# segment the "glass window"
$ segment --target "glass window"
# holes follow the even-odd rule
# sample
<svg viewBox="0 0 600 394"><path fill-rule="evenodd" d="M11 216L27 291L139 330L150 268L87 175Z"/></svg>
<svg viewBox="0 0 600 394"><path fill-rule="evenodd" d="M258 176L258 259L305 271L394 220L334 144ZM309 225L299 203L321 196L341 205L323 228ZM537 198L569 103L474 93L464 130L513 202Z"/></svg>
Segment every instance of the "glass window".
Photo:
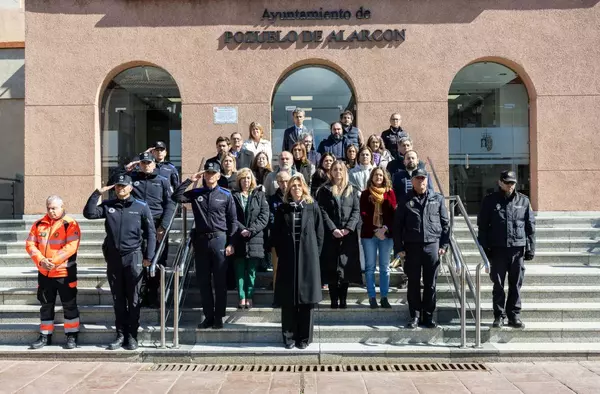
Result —
<svg viewBox="0 0 600 394"><path fill-rule="evenodd" d="M168 148L167 160L172 162L181 172L181 98L176 82L169 73L162 69L155 67L143 66L125 70L116 76L109 84L104 92L101 111L102 149L102 181L107 181L117 167L122 166L135 159L139 153L144 151L157 140L165 141Z"/></svg>
<svg viewBox="0 0 600 394"><path fill-rule="evenodd" d="M529 144L529 98L525 85L517 73L502 64L488 62L473 63L462 69L453 80L448 97L450 184L450 193L460 195L470 214L476 214L484 196L496 189L500 172L509 169L516 171L518 178L517 191L529 195L530 189Z"/></svg>
<svg viewBox="0 0 600 394"><path fill-rule="evenodd" d="M272 103L272 145L275 161L282 148L284 130L293 125L292 112L298 107L304 109L306 118L304 124L314 135L314 150L318 147L319 143L330 134L329 124L335 121L339 121L339 116L344 110L355 110L355 101L354 94L348 83L336 72L329 68L322 66L306 66L294 70L280 81L276 88Z"/></svg>

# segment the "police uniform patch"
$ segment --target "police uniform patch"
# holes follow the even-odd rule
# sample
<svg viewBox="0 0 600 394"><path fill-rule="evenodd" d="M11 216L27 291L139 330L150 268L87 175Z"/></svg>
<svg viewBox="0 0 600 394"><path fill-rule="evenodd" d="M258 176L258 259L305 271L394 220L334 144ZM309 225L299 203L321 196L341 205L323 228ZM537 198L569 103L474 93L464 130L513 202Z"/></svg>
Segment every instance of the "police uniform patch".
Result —
<svg viewBox="0 0 600 394"><path fill-rule="evenodd" d="M496 209L499 210L500 210L501 206L500 204L496 204Z"/></svg>
<svg viewBox="0 0 600 394"><path fill-rule="evenodd" d="M140 182L139 181L135 181L134 184L134 186L139 186Z"/></svg>
<svg viewBox="0 0 600 394"><path fill-rule="evenodd" d="M116 210L115 209L111 207L111 208L108 209L109 214L110 213L114 213Z"/></svg>
<svg viewBox="0 0 600 394"><path fill-rule="evenodd" d="M201 196L200 195L197 199L198 202L203 202L203 197Z"/></svg>

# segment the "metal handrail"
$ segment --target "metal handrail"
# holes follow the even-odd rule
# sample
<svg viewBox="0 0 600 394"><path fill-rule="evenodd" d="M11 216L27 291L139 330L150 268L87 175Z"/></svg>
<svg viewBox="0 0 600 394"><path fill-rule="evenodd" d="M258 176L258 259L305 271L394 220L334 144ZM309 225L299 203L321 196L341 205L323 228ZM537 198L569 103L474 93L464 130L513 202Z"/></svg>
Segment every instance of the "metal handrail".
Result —
<svg viewBox="0 0 600 394"><path fill-rule="evenodd" d="M192 234L194 227L193 225L190 234L187 240L181 260L177 265L174 278L175 278L174 285L174 298L173 303L174 307L173 312L173 326L174 330L173 337L173 347L175 348L179 347L179 321L181 317L181 305L185 298L184 293L185 287L180 285L187 283L187 278L192 260L194 257L194 247Z"/></svg>
<svg viewBox="0 0 600 394"><path fill-rule="evenodd" d="M485 267L486 273L489 272L490 265L489 260L477 238L477 235L468 215L460 196L456 195L448 198L455 203L464 219L482 260L476 267L476 282L474 286L475 309L475 329L476 333L475 346L477 348L481 348L481 270ZM441 184L438 177L432 160L428 157L428 161L441 194L443 194ZM466 281L468 270L465 263L464 276ZM453 225L453 221L452 219L451 234L452 239ZM472 279L469 285L473 291ZM463 318L461 315L461 328L462 330ZM453 208L450 216L454 217ZM466 294L466 282L464 290ZM470 272L468 276L470 277Z"/></svg>

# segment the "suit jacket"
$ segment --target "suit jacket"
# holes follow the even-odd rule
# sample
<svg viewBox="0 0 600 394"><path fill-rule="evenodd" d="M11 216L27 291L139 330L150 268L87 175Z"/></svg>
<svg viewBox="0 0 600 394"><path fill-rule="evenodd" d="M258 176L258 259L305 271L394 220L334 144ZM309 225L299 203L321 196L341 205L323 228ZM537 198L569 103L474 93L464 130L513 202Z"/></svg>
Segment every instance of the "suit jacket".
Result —
<svg viewBox="0 0 600 394"><path fill-rule="evenodd" d="M303 125L302 128L297 134L296 131L296 126L294 125L291 127L286 129L284 132L283 142L282 147L282 151L287 151L291 152L292 147L298 140L300 134L307 133L310 131Z"/></svg>

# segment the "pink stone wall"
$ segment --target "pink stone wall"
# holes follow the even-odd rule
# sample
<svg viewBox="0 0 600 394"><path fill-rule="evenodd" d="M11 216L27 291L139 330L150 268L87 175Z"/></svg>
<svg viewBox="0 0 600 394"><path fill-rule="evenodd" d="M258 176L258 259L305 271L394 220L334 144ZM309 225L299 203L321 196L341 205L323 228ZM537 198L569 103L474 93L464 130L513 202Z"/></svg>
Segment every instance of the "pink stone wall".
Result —
<svg viewBox="0 0 600 394"><path fill-rule="evenodd" d="M178 0L130 1L121 0L89 1L26 1L26 39L25 214L43 212L43 196L60 191L73 211L80 211L88 195L100 183L98 104L103 88L112 76L134 62L152 63L169 71L178 83L183 101L183 170L186 175L196 170L202 157L213 155L215 137L238 130L245 136L248 123L255 120L265 125L271 124L270 102L277 80L295 65L318 62L334 66L352 82L357 98L359 127L368 134L386 129L390 113L400 111L422 157L431 157L447 187L448 167L447 93L453 77L462 67L478 59L498 59L520 72L528 87L531 100L532 201L537 210L600 210L595 194L600 194L600 161L594 160L600 146L597 136L600 122L600 7L597 0L567 1L501 0L469 2L454 0L411 1L407 0L345 1L338 4L354 12L361 6L370 9L373 17L366 21L278 21L272 25L260 19L265 8L277 10L318 8L331 2ZM231 47L221 43L224 31L269 30L351 30L388 28L406 28L407 40L399 45L366 46L362 43L322 45L298 43L263 47ZM237 105L240 119L237 125L212 125L212 105ZM565 186L574 180L585 186L586 193L564 193ZM64 152L68 160L50 160L46 154L51 150Z"/></svg>

